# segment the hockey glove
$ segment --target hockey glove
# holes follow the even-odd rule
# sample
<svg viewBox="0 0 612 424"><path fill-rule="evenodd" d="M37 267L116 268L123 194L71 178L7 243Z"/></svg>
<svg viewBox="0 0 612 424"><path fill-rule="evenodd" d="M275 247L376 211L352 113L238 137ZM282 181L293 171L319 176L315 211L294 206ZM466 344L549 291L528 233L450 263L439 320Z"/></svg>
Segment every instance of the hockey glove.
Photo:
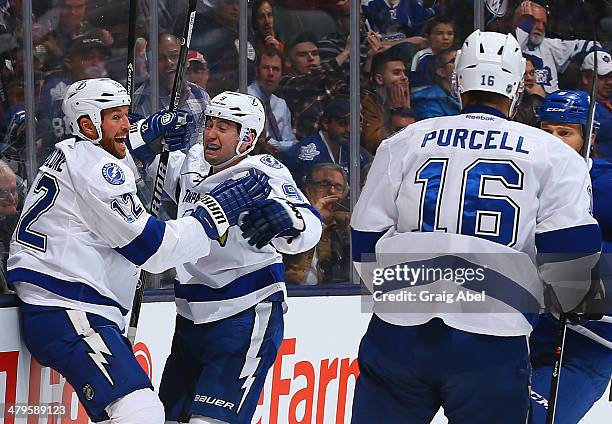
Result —
<svg viewBox="0 0 612 424"><path fill-rule="evenodd" d="M227 180L215 187L196 204L196 209L192 214L203 226L209 237L218 241L222 247L226 244L228 230L230 226L236 225L239 214L251 205L266 198L271 190L268 176L258 172L254 169L250 169L247 175L235 180Z"/></svg>
<svg viewBox="0 0 612 424"><path fill-rule="evenodd" d="M161 153L163 147L170 151L173 151L188 147L190 136L196 129L193 117L186 111L182 110L178 110L173 112L165 111L156 112L145 119L139 120L131 125L128 140L128 147L133 155L140 159L143 163L148 164L152 162L157 154Z"/></svg>
<svg viewBox="0 0 612 424"><path fill-rule="evenodd" d="M278 198L274 198L255 202L241 217L241 222L239 226L242 232L243 237L248 240L249 244L260 249L269 243L276 237L286 237L290 241L304 231L305 227L305 222L301 214L294 204L284 199Z"/></svg>

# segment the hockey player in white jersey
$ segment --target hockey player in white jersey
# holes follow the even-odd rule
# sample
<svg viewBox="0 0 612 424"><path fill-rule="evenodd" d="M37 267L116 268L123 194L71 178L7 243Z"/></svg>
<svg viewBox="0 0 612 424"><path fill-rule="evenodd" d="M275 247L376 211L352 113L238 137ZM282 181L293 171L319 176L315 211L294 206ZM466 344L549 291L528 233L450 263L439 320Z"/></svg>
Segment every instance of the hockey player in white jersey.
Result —
<svg viewBox="0 0 612 424"><path fill-rule="evenodd" d="M195 144L186 154L177 151L171 153L164 189L178 202L178 216L188 215L203 194L216 185L236 177L253 168L268 175L272 192L268 199L255 202L253 207L241 217L240 229L230 228L225 243L213 244L209 256L178 266L175 288L177 312L176 327L170 355L166 363L160 387L160 397L165 407L166 419L171 422L244 424L251 422L267 373L274 361L283 336L284 270L281 253L299 253L310 249L318 243L322 230L320 216L297 187L286 167L270 155L248 155L264 129L265 113L263 106L255 96L225 91L213 98L205 111L204 145ZM135 152L145 146L132 145Z"/></svg>
<svg viewBox="0 0 612 424"><path fill-rule="evenodd" d="M590 214L590 183L586 163L570 149L545 132L508 120L521 92L525 65L520 47L512 35L476 31L467 38L456 58L455 84L463 108L459 116L428 119L409 126L381 144L352 217L353 258L358 271L373 293L374 314L359 349L360 374L355 387L352 423L429 423L441 406L450 423L514 424L526 422L529 406L529 359L527 339L543 302L543 284L535 267L536 253L553 255L556 262L543 262L540 269L554 289L564 310L574 309L590 287L590 268L597 258L601 242L599 227ZM567 266L578 275L566 276L574 293L562 291L557 272ZM555 254L566 252L572 254L572 262Z"/></svg>
<svg viewBox="0 0 612 424"><path fill-rule="evenodd" d="M124 161L129 127L127 114L130 100L124 87L111 79L91 79L76 82L69 87L64 99L63 108L74 136L56 144L56 150L44 162L26 199L22 214L12 238L8 263L8 281L20 299L23 339L28 349L39 362L60 372L73 387L92 421L122 424L160 424L164 422L163 408L147 376L137 362L127 339L122 333L135 290L139 267L151 272L161 272L176 265L208 255L213 243L245 206L269 193L267 178L254 172L235 184L216 187L192 208L194 212L174 221L163 222L149 215L137 197L134 175ZM142 131L130 133L130 138L152 143L164 136L170 149L185 144L187 125L179 122L179 112L159 112L137 123Z"/></svg>

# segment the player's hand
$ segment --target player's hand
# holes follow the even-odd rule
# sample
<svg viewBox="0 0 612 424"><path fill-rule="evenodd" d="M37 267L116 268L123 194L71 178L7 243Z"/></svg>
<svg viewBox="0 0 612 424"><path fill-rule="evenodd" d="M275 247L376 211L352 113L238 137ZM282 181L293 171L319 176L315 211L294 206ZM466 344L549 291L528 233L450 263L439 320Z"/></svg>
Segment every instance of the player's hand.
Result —
<svg viewBox="0 0 612 424"><path fill-rule="evenodd" d="M196 204L196 209L192 214L203 226L209 237L218 241L223 247L227 237L227 232L230 226L236 225L239 214L248 207L266 198L271 190L268 176L259 172L254 169L250 169L247 175L235 180L227 180L215 187Z"/></svg>
<svg viewBox="0 0 612 424"><path fill-rule="evenodd" d="M187 111L182 110L172 111L163 111L157 112L144 119L139 120L131 125L128 140L128 146L132 154L146 164L152 162L157 154L161 153L164 147L170 151L176 150L188 147L190 136L196 130L193 118Z"/></svg>
<svg viewBox="0 0 612 424"><path fill-rule="evenodd" d="M596 279L592 281L590 289L580 304L574 309L566 314L569 321L574 324L578 324L588 320L599 320L603 318L604 314L606 298L605 287L601 279Z"/></svg>
<svg viewBox="0 0 612 424"><path fill-rule="evenodd" d="M255 202L256 203L240 216L240 222L239 226L242 232L243 237L248 240L249 244L260 249L269 243L276 237L285 237L289 239L289 242L305 230L305 223L303 218L297 207L287 200L279 198L274 198Z"/></svg>

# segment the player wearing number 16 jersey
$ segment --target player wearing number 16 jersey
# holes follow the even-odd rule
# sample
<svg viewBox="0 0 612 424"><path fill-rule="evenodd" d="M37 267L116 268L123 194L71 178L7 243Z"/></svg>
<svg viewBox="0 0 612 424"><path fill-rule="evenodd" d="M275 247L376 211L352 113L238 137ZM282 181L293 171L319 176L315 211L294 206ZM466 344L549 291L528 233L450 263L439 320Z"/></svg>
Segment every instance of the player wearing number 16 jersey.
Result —
<svg viewBox="0 0 612 424"><path fill-rule="evenodd" d="M358 271L373 293L374 314L359 349L360 375L356 384L352 423L429 423L441 406L450 423L525 423L528 414L530 369L527 339L544 299L544 286L538 271L550 285L563 311L572 309L583 299L590 285L590 269L597 259L601 241L600 229L590 214L590 182L587 167L578 155L543 131L508 120L520 95L525 65L518 42L510 35L476 31L467 38L456 59L455 85L463 108L459 116L432 118L410 126L381 143L351 221L354 259ZM571 270L564 278L574 291L569 295L560 289L558 273Z"/></svg>
<svg viewBox="0 0 612 424"><path fill-rule="evenodd" d="M122 424L160 424L164 422L163 408L147 376L137 362L127 339L122 333L137 283L138 265L149 272L161 272L176 265L205 256L210 252L212 242L224 231L248 202L266 197L269 192L267 177L252 173L233 184L215 187L194 206L193 213L180 219L164 222L148 214L137 197L134 175L125 162L129 124L127 113L130 100L124 87L111 79L88 79L70 85L62 106L74 136L57 144L56 149L45 161L25 201L23 212L12 238L8 263L8 281L21 300L20 309L24 342L31 353L39 362L60 372L73 387L92 421ZM170 148L185 142L188 119L183 124L184 112L158 112L137 123L138 131L130 131L131 143L153 142L163 137Z"/></svg>

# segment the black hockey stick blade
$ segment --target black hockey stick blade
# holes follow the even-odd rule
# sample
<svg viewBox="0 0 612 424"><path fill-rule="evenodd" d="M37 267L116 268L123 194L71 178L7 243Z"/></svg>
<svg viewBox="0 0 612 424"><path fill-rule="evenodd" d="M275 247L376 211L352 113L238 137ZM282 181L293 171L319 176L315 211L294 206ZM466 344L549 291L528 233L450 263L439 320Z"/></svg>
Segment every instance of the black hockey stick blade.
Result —
<svg viewBox="0 0 612 424"><path fill-rule="evenodd" d="M566 315L562 313L559 318L559 324L555 341L555 348L553 354L554 360L550 391L548 400L546 424L554 424L558 390L562 366L563 355L567 325L567 319Z"/></svg>

